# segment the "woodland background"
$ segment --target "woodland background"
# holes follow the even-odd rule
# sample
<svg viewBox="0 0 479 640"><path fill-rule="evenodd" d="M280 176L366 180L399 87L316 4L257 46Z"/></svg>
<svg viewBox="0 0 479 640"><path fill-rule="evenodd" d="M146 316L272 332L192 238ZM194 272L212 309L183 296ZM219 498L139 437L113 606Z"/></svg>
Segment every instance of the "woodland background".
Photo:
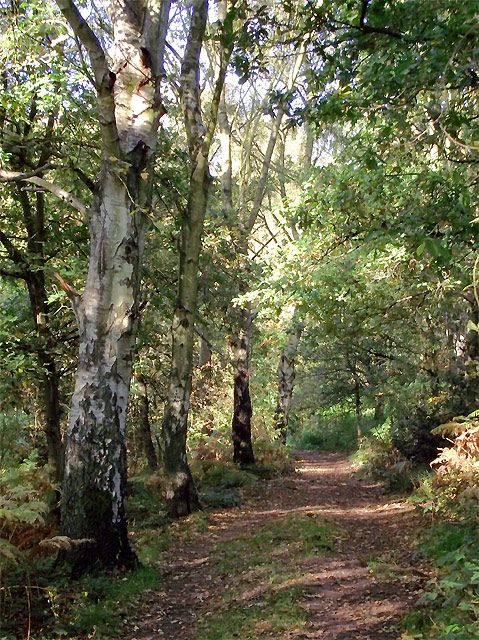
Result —
<svg viewBox="0 0 479 640"><path fill-rule="evenodd" d="M138 552L148 573L148 545L162 545L168 520L206 506L233 506L240 498L239 485L291 469L290 448L355 451L358 464L395 490L416 489L416 501L441 521L435 553L446 572L431 593L431 607L458 609L464 618L456 630L447 614L431 636L418 620L418 637L477 638L479 566L477 550L479 304L477 280L479 19L474 1L431 0L260 3L254 1L173 3L161 23L167 32L158 69L145 46L135 48L136 89L155 85L148 109L156 109L150 145L121 147L145 112L132 105L124 127L119 119L125 106L116 93L123 67L118 62L120 24L134 25L145 36L131 15L154 16L161 3L0 1L0 465L0 603L7 623L2 637L10 638L27 592L39 638L66 623L60 564L109 568L135 565ZM76 422L68 416L98 392L74 400L79 347L88 344L79 292L91 286L94 260L99 274L122 272L114 251L97 256L97 245L115 234L96 222L96 212L108 207L106 174L125 195L124 225L145 239L130 275L112 286L112 308L126 279L131 299L113 346L130 339L131 395L127 378L97 407L117 407L107 419L82 417L83 479L63 473L73 465ZM99 537L101 514L88 515L87 490L73 498L76 484L100 491L97 479L115 466L119 480L109 478L105 511L121 515L111 525L119 540L114 550L77 542ZM112 379L99 355L121 310L95 328L88 367L100 396ZM111 142L102 112L111 91L120 146ZM125 538L127 528L154 529L133 552ZM116 68L116 88L99 83L98 66ZM88 633L88 623L77 621L70 634ZM45 590L33 605L32 580ZM123 392L127 417L117 400ZM63 490L62 514L57 499Z"/></svg>

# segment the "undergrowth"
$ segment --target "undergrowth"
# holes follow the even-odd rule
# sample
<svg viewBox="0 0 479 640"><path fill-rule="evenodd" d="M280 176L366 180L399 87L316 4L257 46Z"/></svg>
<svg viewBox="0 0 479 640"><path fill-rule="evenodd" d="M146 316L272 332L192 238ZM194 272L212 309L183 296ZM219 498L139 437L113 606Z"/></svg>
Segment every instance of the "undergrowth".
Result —
<svg viewBox="0 0 479 640"><path fill-rule="evenodd" d="M384 423L372 429L368 435L361 440L358 450L351 457L351 461L356 470L358 475L370 477L382 483L385 489L392 492L406 492L413 489L422 470L406 459L394 445L392 441L390 420L386 420Z"/></svg>
<svg viewBox="0 0 479 640"><path fill-rule="evenodd" d="M34 640L50 640L63 637L72 640L89 637L116 639L122 632L124 618L132 615L144 591L161 588L163 555L175 540L182 539L185 545L208 529L208 511L196 513L179 522L168 522L159 487L154 474L143 472L129 479L126 501L126 507L132 544L141 562L140 568L130 572L113 572L87 575L72 582L62 566L55 564L55 553L75 542L57 534L57 522L50 515L55 496L55 488L48 482L48 470L39 468L35 456L0 475L0 640L27 638ZM260 486L262 480L285 472L292 463L287 449L280 447L281 453L273 452L268 442L259 448L258 464L242 469L227 461L202 452L193 459L192 467L204 508L226 508L240 503L244 487ZM287 597L282 595L285 614Z"/></svg>
<svg viewBox="0 0 479 640"><path fill-rule="evenodd" d="M351 412L341 413L332 410L312 417L307 424L293 433L290 437L291 445L298 449L327 451L331 452L340 451L351 451L355 449L357 445L357 426L355 417Z"/></svg>
<svg viewBox="0 0 479 640"><path fill-rule="evenodd" d="M451 440L452 445L441 449L437 458L433 462L434 474L424 479L412 499L419 506L434 518L434 525L423 542L423 549L437 567L436 575L430 580L417 608L406 620L407 632L403 639L440 640L477 640L479 633L479 427L478 411L466 417L461 416L443 425L436 430Z"/></svg>

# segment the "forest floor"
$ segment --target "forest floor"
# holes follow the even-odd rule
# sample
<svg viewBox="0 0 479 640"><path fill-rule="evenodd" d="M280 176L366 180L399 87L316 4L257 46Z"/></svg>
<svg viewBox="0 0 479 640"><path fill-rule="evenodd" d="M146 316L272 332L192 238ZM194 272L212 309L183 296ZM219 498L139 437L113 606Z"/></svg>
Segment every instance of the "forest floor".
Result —
<svg viewBox="0 0 479 640"><path fill-rule="evenodd" d="M248 488L242 505L228 510L209 512L195 517L189 527L180 523L173 535L173 544L160 560L164 578L161 591L144 593L134 617L124 621L124 638L130 640L215 640L246 639L397 640L401 638L400 621L412 609L428 578L427 569L421 566L414 542L421 524L421 517L403 497L387 495L377 483L355 477L345 455L310 452L296 452L296 473Z"/></svg>

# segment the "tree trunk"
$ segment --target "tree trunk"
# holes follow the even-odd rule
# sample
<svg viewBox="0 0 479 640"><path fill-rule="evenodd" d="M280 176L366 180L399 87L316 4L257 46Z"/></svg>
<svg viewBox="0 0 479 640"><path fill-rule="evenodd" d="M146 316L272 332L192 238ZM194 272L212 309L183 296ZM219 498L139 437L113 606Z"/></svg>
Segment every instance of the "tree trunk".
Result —
<svg viewBox="0 0 479 640"><path fill-rule="evenodd" d="M59 385L59 378L54 353L54 340L51 330L49 321L47 296L43 271L31 273L27 279L27 284L38 342L37 351L38 360L41 371L41 390L42 404L41 411L47 443L47 461L51 471L52 478L60 485L63 479L64 451L61 432L60 417L61 419Z"/></svg>
<svg viewBox="0 0 479 640"><path fill-rule="evenodd" d="M199 258L204 216L206 208L208 185L208 177L205 171L200 183L192 179L187 212L182 230L180 246L180 270L178 298L172 324L172 357L168 404L162 424L162 465L165 484L164 488L168 511L171 517L180 517L200 508L198 497L187 461L186 450L187 423L190 400L193 363L194 328L196 312Z"/></svg>
<svg viewBox="0 0 479 640"><path fill-rule="evenodd" d="M208 0L194 0L189 32L181 69L180 92L187 134L191 170L187 205L182 217L180 244L180 254L178 296L172 324L172 356L168 402L162 425L162 466L165 495L168 513L173 517L184 516L201 507L187 461L186 448L187 424L190 401L193 364L194 329L197 309L199 265L204 219L206 211L210 181L209 166L209 153L216 125L219 107L230 51L221 48L218 74L214 89L209 121L206 128L202 120L200 96L200 73L199 60L205 32L208 10ZM221 1L219 9L220 21L224 21L225 3Z"/></svg>
<svg viewBox="0 0 479 640"><path fill-rule="evenodd" d="M138 389L140 397L140 438L147 463L150 470L153 471L158 468L158 461L152 438L150 421L149 418L149 402L147 384L145 377L140 373L137 377Z"/></svg>
<svg viewBox="0 0 479 640"><path fill-rule="evenodd" d="M138 315L138 298L146 216L151 204L152 182L159 118L163 112L159 92L163 70L163 54L169 8L168 2L152 1L141 10L140 3L125 3L113 0L104 4L113 25L112 70L98 39L71 0L57 0L58 5L88 53L94 75L103 148L103 163L90 212L90 255L87 279L83 295L77 295L66 283L62 285L72 299L79 329L79 360L66 440L64 485L61 514L62 534L84 542L74 546L70 555L74 575L87 570L93 565L131 567L137 562L128 542L124 505L126 473L125 420L134 355Z"/></svg>
<svg viewBox="0 0 479 640"><path fill-rule="evenodd" d="M17 184L13 195L22 208L25 229L27 250L23 253L16 249L6 234L0 233L0 239L9 257L19 270L17 275L25 281L28 291L33 322L36 334L35 350L40 370L41 415L46 437L46 460L50 468L52 478L57 484L61 484L63 477L63 446L60 421L61 416L59 390L59 380L55 357L55 341L50 322L48 298L45 282L44 270L46 266L45 249L47 238L45 220L45 201L43 193L37 193L33 202L25 191L23 185ZM48 122L45 138L47 144L50 140L55 120L52 115ZM38 162L48 159L48 152L44 150ZM27 160L25 157L17 169L25 169Z"/></svg>
<svg viewBox="0 0 479 640"><path fill-rule="evenodd" d="M381 424L385 421L385 404L383 395L376 394L375 397L374 420L376 424Z"/></svg>
<svg viewBox="0 0 479 640"><path fill-rule="evenodd" d="M286 443L286 438L288 429L289 417L292 402L295 374L295 360L300 337L303 327L299 326L290 332L287 342L283 350L278 368L278 397L274 420L274 426L282 441Z"/></svg>
<svg viewBox="0 0 479 640"><path fill-rule="evenodd" d="M252 319L251 309L249 307L241 310L241 327L237 335L231 344L233 354L234 376L234 408L232 426L233 454L233 461L241 465L247 465L255 463L251 437L251 429L252 407L249 388L249 361L251 337Z"/></svg>
<svg viewBox="0 0 479 640"><path fill-rule="evenodd" d="M212 376L212 353L211 346L202 335L200 339L199 358L198 365L200 372L200 377L197 383L196 394L198 399L201 404L204 404L206 400L211 382Z"/></svg>
<svg viewBox="0 0 479 640"><path fill-rule="evenodd" d="M358 444L362 437L362 424L361 407L360 388L359 381L355 381L355 408L356 418L357 434Z"/></svg>
<svg viewBox="0 0 479 640"><path fill-rule="evenodd" d="M62 506L62 533L72 538L89 539L93 542L79 546L74 556L74 570L97 563L107 566L133 566L135 558L129 546L124 509L124 493L126 477L125 421L134 354L138 307L139 269L143 246L144 224L139 216L132 214L128 192L123 181L107 168L91 212L91 251L89 271L84 294L74 299L79 329L80 353L67 437L65 475Z"/></svg>
<svg viewBox="0 0 479 640"><path fill-rule="evenodd" d="M211 346L202 335L200 338L198 367L199 371L195 389L196 403L201 410L204 418L204 424L202 432L207 438L213 433L214 417L211 405L211 386L213 377L212 360L212 353Z"/></svg>

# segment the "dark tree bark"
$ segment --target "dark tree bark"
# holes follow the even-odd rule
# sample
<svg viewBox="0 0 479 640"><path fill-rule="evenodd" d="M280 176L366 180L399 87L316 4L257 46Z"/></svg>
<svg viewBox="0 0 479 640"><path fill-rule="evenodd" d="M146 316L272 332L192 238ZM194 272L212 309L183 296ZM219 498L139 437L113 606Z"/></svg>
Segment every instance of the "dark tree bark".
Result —
<svg viewBox="0 0 479 640"><path fill-rule="evenodd" d="M278 368L278 396L274 419L274 426L282 441L286 443L289 421L289 416L292 403L295 375L295 361L298 345L303 328L302 324L291 329L285 346L283 350Z"/></svg>
<svg viewBox="0 0 479 640"><path fill-rule="evenodd" d="M252 407L249 388L250 367L249 362L251 343L252 316L250 307L241 310L241 328L231 344L234 358L234 407L232 427L233 453L233 461L241 465L253 465L255 461L251 437L251 429Z"/></svg>
<svg viewBox="0 0 479 640"><path fill-rule="evenodd" d="M241 464L250 464L254 459L251 437L251 421L252 413L249 386L250 335L252 318L250 309L244 309L241 320L236 333L231 342L233 347L234 387L234 405L232 425L232 435L235 461ZM272 158L276 147L285 113L284 106L280 104L273 121L251 207L248 212L242 210L242 223L239 232L240 237L239 252L246 266L248 259L249 239L258 218L266 191ZM221 115L221 129L224 140L222 146L223 178L222 182L223 204L224 208L231 206L231 157L226 142L232 136L224 108ZM301 50L287 83L288 88L292 88L299 72L304 58L304 51ZM241 294L247 293L242 289Z"/></svg>
<svg viewBox="0 0 479 640"><path fill-rule="evenodd" d="M359 443L362 437L362 425L361 406L360 385L357 380L355 383L355 409L356 417L357 437Z"/></svg>
<svg viewBox="0 0 479 640"><path fill-rule="evenodd" d="M211 382L212 374L212 353L211 346L203 336L200 336L199 353L198 367L200 371L200 377L196 386L196 395L200 403L204 403L206 400Z"/></svg>
<svg viewBox="0 0 479 640"><path fill-rule="evenodd" d="M251 435L251 426L252 410L249 386L250 374L249 370L252 316L250 308L246 308L241 311L240 318L236 333L231 340L233 355L234 381L234 400L232 424L232 436L234 455L234 461L242 465L255 463ZM241 231L240 253L245 266L248 260L248 240L260 211L267 185L269 170L284 113L280 108L271 130L258 184L255 193L252 207ZM224 180L223 185L223 191L228 188ZM247 292L243 289L242 294Z"/></svg>
<svg viewBox="0 0 479 640"><path fill-rule="evenodd" d="M158 467L158 460L152 438L150 421L149 416L149 402L147 384L146 378L141 374L135 377L137 378L138 388L140 399L140 423L139 427L142 446L149 469L154 472Z"/></svg>
<svg viewBox="0 0 479 640"><path fill-rule="evenodd" d="M214 413L211 406L211 386L213 377L212 358L212 351L211 346L205 337L200 336L199 345L198 375L194 392L197 405L202 408L205 418L204 425L202 431L205 437L209 437L213 433L214 417Z"/></svg>
<svg viewBox="0 0 479 640"><path fill-rule="evenodd" d="M37 353L41 374L41 381L42 411L47 444L47 459L52 475L56 482L61 484L63 479L64 453L61 431L61 417L59 383L59 376L54 353L55 341L51 331L48 312L48 305L43 272L35 272L27 282L32 309L35 320L35 324L38 341Z"/></svg>
<svg viewBox="0 0 479 640"><path fill-rule="evenodd" d="M45 280L45 270L48 258L45 254L45 246L48 240L47 227L45 220L45 194L38 190L32 197L25 191L22 176L24 171L31 171L32 166L38 167L32 172L36 175L28 180L34 184L38 181L50 186L42 177L52 154L52 138L57 116L55 111L50 113L42 130L43 145L39 147L31 144L30 136L37 116L37 107L35 97L30 106L28 119L21 125L17 123L17 131L22 131L21 141L3 142L3 149L11 154L11 164L17 171L0 171L0 182L12 182L12 197L19 205L22 213L26 248L19 250L8 236L0 230L0 243L14 267L14 276L25 280L29 296L31 312L36 335L35 351L39 365L40 408L47 443L46 458L54 481L60 485L63 475L63 447L60 422L61 414L60 407L59 378L55 356L55 340L51 326L48 299ZM3 111L2 122L7 115Z"/></svg>

